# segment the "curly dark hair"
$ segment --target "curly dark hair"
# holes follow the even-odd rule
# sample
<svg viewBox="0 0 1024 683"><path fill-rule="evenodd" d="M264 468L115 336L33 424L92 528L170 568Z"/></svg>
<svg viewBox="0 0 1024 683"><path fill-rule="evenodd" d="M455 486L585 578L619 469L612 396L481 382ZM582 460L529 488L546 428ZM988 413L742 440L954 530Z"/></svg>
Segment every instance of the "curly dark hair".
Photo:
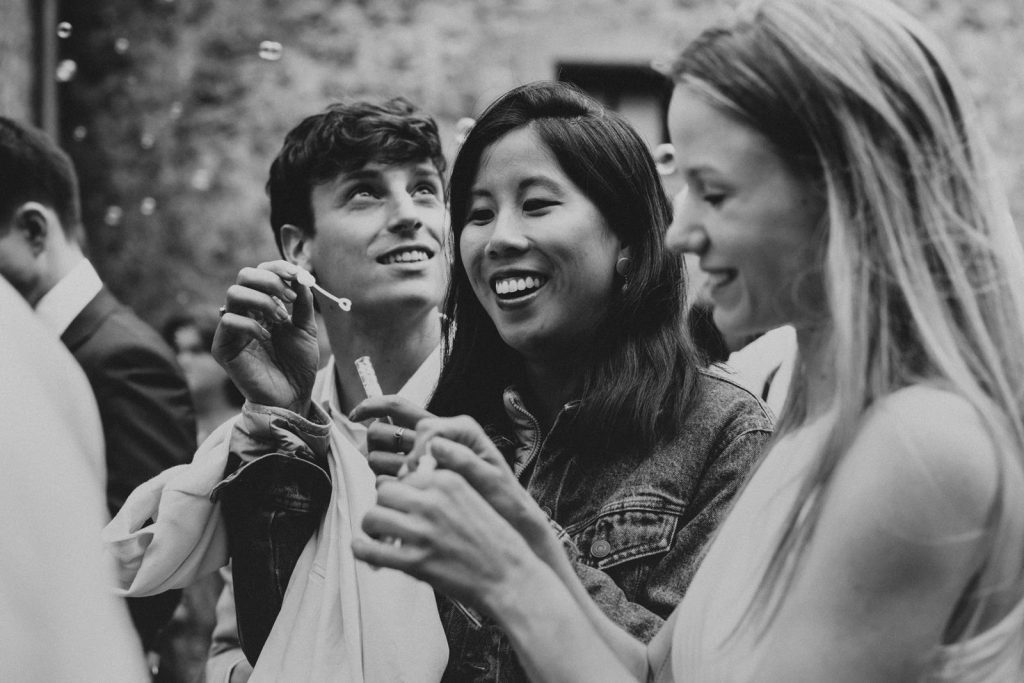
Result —
<svg viewBox="0 0 1024 683"><path fill-rule="evenodd" d="M433 118L400 96L381 102L360 101L332 104L323 112L306 118L287 134L280 152L272 163L266 188L270 201L270 218L277 245L281 249L280 234L283 225L292 224L311 234L316 234L311 201L311 188L332 180L340 174L358 169L372 161L388 164L428 160L433 163L443 179L446 167L437 126Z"/></svg>

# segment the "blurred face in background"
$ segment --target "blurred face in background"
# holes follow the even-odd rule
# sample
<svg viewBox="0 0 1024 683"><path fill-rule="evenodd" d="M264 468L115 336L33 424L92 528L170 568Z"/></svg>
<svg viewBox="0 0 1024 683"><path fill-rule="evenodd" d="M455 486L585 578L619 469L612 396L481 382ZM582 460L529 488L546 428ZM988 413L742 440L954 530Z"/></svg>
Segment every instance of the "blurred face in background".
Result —
<svg viewBox="0 0 1024 683"><path fill-rule="evenodd" d="M826 303L818 258L822 219L826 211L826 199L811 181L795 176L764 135L712 106L686 86L677 86L669 110L669 129L686 183L674 202L674 220L665 238L669 248L696 256L705 281L700 297L708 299L714 307L714 322L724 336L735 338L757 334L788 323L799 328L819 322Z"/></svg>
<svg viewBox="0 0 1024 683"><path fill-rule="evenodd" d="M179 364L182 368L188 387L193 396L202 396L212 391L221 391L227 376L225 372L212 356L209 346L205 341L200 330L195 325L184 325L174 330L172 344Z"/></svg>

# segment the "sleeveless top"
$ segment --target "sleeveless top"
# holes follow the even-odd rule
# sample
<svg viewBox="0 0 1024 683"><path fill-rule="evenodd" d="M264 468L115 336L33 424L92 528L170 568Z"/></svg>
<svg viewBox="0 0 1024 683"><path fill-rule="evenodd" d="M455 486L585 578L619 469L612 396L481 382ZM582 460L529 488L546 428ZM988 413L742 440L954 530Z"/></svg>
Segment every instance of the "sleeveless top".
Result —
<svg viewBox="0 0 1024 683"><path fill-rule="evenodd" d="M656 683L737 681L757 681L761 661L773 654L753 640L757 628L738 630L772 555L786 518L794 504L804 477L814 464L811 453L824 432L822 423L814 422L777 440L735 502L681 603L648 647L649 680ZM1020 600L999 622L963 642L937 647L922 681L1024 681L1024 600ZM926 392L913 398L927 401L929 392L951 393L921 384L901 391Z"/></svg>

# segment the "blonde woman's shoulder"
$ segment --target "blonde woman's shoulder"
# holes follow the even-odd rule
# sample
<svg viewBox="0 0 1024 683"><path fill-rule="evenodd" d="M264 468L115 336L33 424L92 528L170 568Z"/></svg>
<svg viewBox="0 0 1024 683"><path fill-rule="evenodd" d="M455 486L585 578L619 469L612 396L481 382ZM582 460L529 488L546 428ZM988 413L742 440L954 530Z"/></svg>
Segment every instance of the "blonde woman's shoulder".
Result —
<svg viewBox="0 0 1024 683"><path fill-rule="evenodd" d="M881 523L898 535L913 539L937 541L983 529L995 498L1001 470L999 447L993 436L993 425L999 425L999 420L986 421L975 406L963 396L935 385L919 384L904 388L878 400L868 411L837 476L837 480L858 488L876 507Z"/></svg>

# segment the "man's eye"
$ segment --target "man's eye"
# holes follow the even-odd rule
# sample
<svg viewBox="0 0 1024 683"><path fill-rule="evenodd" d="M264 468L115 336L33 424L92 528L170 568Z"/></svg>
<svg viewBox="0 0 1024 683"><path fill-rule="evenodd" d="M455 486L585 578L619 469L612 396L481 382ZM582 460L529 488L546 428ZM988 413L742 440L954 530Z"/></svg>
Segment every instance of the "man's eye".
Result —
<svg viewBox="0 0 1024 683"><path fill-rule="evenodd" d="M353 188L349 191L348 196L349 199L359 199L376 198L378 194L375 189L369 186L361 185Z"/></svg>
<svg viewBox="0 0 1024 683"><path fill-rule="evenodd" d="M413 191L413 196L437 196L440 192L438 188L431 184L425 184L418 185Z"/></svg>

